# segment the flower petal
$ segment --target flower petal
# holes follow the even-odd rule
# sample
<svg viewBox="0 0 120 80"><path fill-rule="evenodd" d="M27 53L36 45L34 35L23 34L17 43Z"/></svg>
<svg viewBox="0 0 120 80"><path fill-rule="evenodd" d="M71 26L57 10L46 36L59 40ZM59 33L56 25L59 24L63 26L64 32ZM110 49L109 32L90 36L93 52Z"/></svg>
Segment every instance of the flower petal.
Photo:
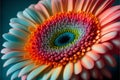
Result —
<svg viewBox="0 0 120 80"><path fill-rule="evenodd" d="M97 61L100 57L101 56L96 53L92 51L90 51L85 54L94 60Z"/></svg>
<svg viewBox="0 0 120 80"><path fill-rule="evenodd" d="M39 80L48 80L51 75L52 75L53 71L53 68L52 70L43 75L42 79Z"/></svg>
<svg viewBox="0 0 120 80"><path fill-rule="evenodd" d="M103 54L107 52L107 50L105 46L101 44L96 44L92 46L93 51L95 51L101 54Z"/></svg>
<svg viewBox="0 0 120 80"><path fill-rule="evenodd" d="M111 72L106 69L102 69L102 74L108 78L111 79L112 77L111 73L109 73Z"/></svg>
<svg viewBox="0 0 120 80"><path fill-rule="evenodd" d="M90 57L86 56L81 59L81 64L87 69L92 69L94 67L94 63L92 59Z"/></svg>
<svg viewBox="0 0 120 80"><path fill-rule="evenodd" d="M119 27L120 29L120 22L115 22L117 23L112 23L106 26L101 29L101 35L103 35L110 32L116 31L120 31Z"/></svg>
<svg viewBox="0 0 120 80"><path fill-rule="evenodd" d="M13 58L15 57L11 58L6 61L5 62L3 66L4 67L5 67L11 64L23 61L23 59L19 58Z"/></svg>
<svg viewBox="0 0 120 80"><path fill-rule="evenodd" d="M109 33L108 33L102 36L101 38L101 42L107 41L113 39L117 36L118 32L111 32Z"/></svg>
<svg viewBox="0 0 120 80"><path fill-rule="evenodd" d="M65 67L63 75L63 79L65 80L69 80L71 77L73 73L73 63L69 62Z"/></svg>
<svg viewBox="0 0 120 80"><path fill-rule="evenodd" d="M11 77L11 80L15 80L15 78L17 78L20 71L21 70L18 70L14 72Z"/></svg>
<svg viewBox="0 0 120 80"><path fill-rule="evenodd" d="M113 1L114 0L106 0L102 3L101 4L96 11L95 14L97 16L101 13L106 9L110 7L112 5Z"/></svg>
<svg viewBox="0 0 120 80"><path fill-rule="evenodd" d="M41 3L39 4L43 4L49 13L51 17L53 15L52 10L52 6L51 8L52 4L51 6L51 0L41 0L41 2L40 0L38 4Z"/></svg>
<svg viewBox="0 0 120 80"><path fill-rule="evenodd" d="M21 38L21 39L26 40L27 36L28 38L28 33L19 29L17 29L13 28L9 30L9 33Z"/></svg>
<svg viewBox="0 0 120 80"><path fill-rule="evenodd" d="M24 44L11 42L4 42L2 46L3 46L10 49L14 49L23 50L23 48Z"/></svg>
<svg viewBox="0 0 120 80"><path fill-rule="evenodd" d="M90 77L88 72L89 71L85 70L81 73L81 78L84 80L89 80Z"/></svg>
<svg viewBox="0 0 120 80"><path fill-rule="evenodd" d="M20 77L28 73L34 69L35 67L35 65L33 64L29 64L31 65L28 65L21 69L21 71L19 73L18 77Z"/></svg>
<svg viewBox="0 0 120 80"><path fill-rule="evenodd" d="M55 68L51 76L50 80L57 80L58 76L59 76L61 71L63 67L64 66L60 66L56 68Z"/></svg>
<svg viewBox="0 0 120 80"><path fill-rule="evenodd" d="M90 72L92 73L92 77L96 79L99 77L99 73L97 69L94 69Z"/></svg>
<svg viewBox="0 0 120 80"><path fill-rule="evenodd" d="M24 52L14 51L12 52L10 52L4 55L3 55L1 59L8 59L14 57L23 56Z"/></svg>
<svg viewBox="0 0 120 80"><path fill-rule="evenodd" d="M7 72L7 76L8 75L19 69L20 69L30 63L29 61L24 61L14 64L12 67L11 66Z"/></svg>
<svg viewBox="0 0 120 80"><path fill-rule="evenodd" d="M78 11L82 11L82 7L83 7L85 1L83 0L76 0L75 7L76 8L74 8L76 12Z"/></svg>
<svg viewBox="0 0 120 80"><path fill-rule="evenodd" d="M9 33L5 33L4 35L3 33L3 38L8 41L13 42L19 42L17 43L21 42L25 41L20 38L16 36Z"/></svg>
<svg viewBox="0 0 120 80"><path fill-rule="evenodd" d="M40 18L41 20L42 21L43 21L48 18L50 17L50 15L48 11L42 3L39 3L35 5L35 10L37 10Z"/></svg>
<svg viewBox="0 0 120 80"><path fill-rule="evenodd" d="M74 65L74 72L75 74L79 74L82 70L82 67L79 59Z"/></svg>
<svg viewBox="0 0 120 80"><path fill-rule="evenodd" d="M113 13L106 18L101 22L101 26L105 26L105 25L110 23L111 22L116 21L114 20L119 20L120 18L120 13L119 15L120 11L117 11Z"/></svg>
<svg viewBox="0 0 120 80"><path fill-rule="evenodd" d="M106 54L105 56L104 54L104 57L106 61L106 63L113 67L117 66L116 65L116 62L114 58L114 56L113 58L110 54Z"/></svg>
<svg viewBox="0 0 120 80"><path fill-rule="evenodd" d="M61 0L51 0L52 8L53 15L54 14L61 12L62 12L62 7Z"/></svg>
<svg viewBox="0 0 120 80"><path fill-rule="evenodd" d="M102 21L111 14L118 10L120 10L120 5L116 5L118 6L114 6L109 8L99 15L98 17L101 23L101 21Z"/></svg>
<svg viewBox="0 0 120 80"><path fill-rule="evenodd" d="M97 68L102 69L104 66L105 65L103 60L102 59L98 59L100 60L96 61L96 64Z"/></svg>
<svg viewBox="0 0 120 80"><path fill-rule="evenodd" d="M68 2L68 6L67 9L68 7L68 12L73 10L74 4L73 5L74 1L73 0L69 0Z"/></svg>
<svg viewBox="0 0 120 80"><path fill-rule="evenodd" d="M111 50L113 49L113 45L109 42L105 42L101 44L105 45L109 50Z"/></svg>
<svg viewBox="0 0 120 80"><path fill-rule="evenodd" d="M41 66L35 69L31 72L28 74L27 79L28 80L32 80L33 79L38 75L49 66L47 65L41 65Z"/></svg>

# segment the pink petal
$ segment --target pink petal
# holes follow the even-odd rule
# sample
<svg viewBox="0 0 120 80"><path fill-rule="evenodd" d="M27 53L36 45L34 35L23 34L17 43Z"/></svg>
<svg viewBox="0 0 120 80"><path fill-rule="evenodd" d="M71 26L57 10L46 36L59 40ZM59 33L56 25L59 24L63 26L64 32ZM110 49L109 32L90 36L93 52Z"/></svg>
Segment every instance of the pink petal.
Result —
<svg viewBox="0 0 120 80"><path fill-rule="evenodd" d="M101 29L101 35L103 35L110 32L115 31L120 31L120 22L115 22L117 23L112 23L106 26Z"/></svg>
<svg viewBox="0 0 120 80"><path fill-rule="evenodd" d="M67 12L68 6L68 0L61 0L61 6L62 4L61 8L62 6L62 11L65 12Z"/></svg>
<svg viewBox="0 0 120 80"><path fill-rule="evenodd" d="M101 26L103 26L107 24L116 20L120 19L120 11L117 11L113 13L103 20L102 19Z"/></svg>
<svg viewBox="0 0 120 80"><path fill-rule="evenodd" d="M78 11L82 11L82 7L83 7L85 1L83 0L76 0L75 5L74 11L75 9L76 13Z"/></svg>
<svg viewBox="0 0 120 80"><path fill-rule="evenodd" d="M96 44L92 46L93 51L95 51L101 54L103 54L107 52L107 50L105 46L101 44Z"/></svg>
<svg viewBox="0 0 120 80"><path fill-rule="evenodd" d="M1 53L6 54L12 51L14 51L7 48L3 48L1 51Z"/></svg>
<svg viewBox="0 0 120 80"><path fill-rule="evenodd" d="M44 5L40 3L39 3L34 6L35 10L37 10L39 13L41 17L41 19L44 19L42 20L49 18L50 16L50 12L46 9Z"/></svg>
<svg viewBox="0 0 120 80"><path fill-rule="evenodd" d="M74 65L74 72L75 74L79 74L82 70L82 67L80 61L78 60Z"/></svg>
<svg viewBox="0 0 120 80"><path fill-rule="evenodd" d="M97 61L100 57L101 56L96 53L92 51L90 51L85 54L94 60Z"/></svg>
<svg viewBox="0 0 120 80"><path fill-rule="evenodd" d="M109 54L105 54L107 55L104 55L105 61L106 59L106 63L113 67L117 66L116 65L116 62L114 58L114 57Z"/></svg>
<svg viewBox="0 0 120 80"><path fill-rule="evenodd" d="M72 11L74 6L73 3L75 2L72 0L68 0L68 11ZM64 5L65 5L65 4L64 3Z"/></svg>
<svg viewBox="0 0 120 80"><path fill-rule="evenodd" d="M61 0L51 0L52 7L52 11L54 15L55 14L59 12L62 12L62 7Z"/></svg>
<svg viewBox="0 0 120 80"><path fill-rule="evenodd" d="M27 76L25 75L23 76L22 76L21 80L26 80L27 78Z"/></svg>
<svg viewBox="0 0 120 80"><path fill-rule="evenodd" d="M105 0L102 4L101 2L102 6L101 4L95 13L96 17L97 16L101 13L111 5L112 5L113 1L114 0ZM102 1L103 0L101 0L101 1Z"/></svg>
<svg viewBox="0 0 120 80"><path fill-rule="evenodd" d="M102 69L104 66L105 65L103 60L101 59L97 61L96 60L96 64L97 68Z"/></svg>
<svg viewBox="0 0 120 80"><path fill-rule="evenodd" d="M116 47L120 48L120 38L112 40L112 42Z"/></svg>
<svg viewBox="0 0 120 80"><path fill-rule="evenodd" d="M102 42L110 40L116 37L118 33L119 32L112 32L108 33L103 36L102 35L101 42Z"/></svg>
<svg viewBox="0 0 120 80"><path fill-rule="evenodd" d="M92 59L87 56L83 57L81 60L81 64L87 69L92 69L94 65L94 63Z"/></svg>
<svg viewBox="0 0 120 80"><path fill-rule="evenodd" d="M111 50L113 49L113 45L109 42L105 42L101 44L105 45L109 50Z"/></svg>
<svg viewBox="0 0 120 80"><path fill-rule="evenodd" d="M98 16L98 17L100 21L100 22L110 15L111 14L120 9L120 5L116 5L118 6L114 6L110 8L109 8L103 12L103 13Z"/></svg>

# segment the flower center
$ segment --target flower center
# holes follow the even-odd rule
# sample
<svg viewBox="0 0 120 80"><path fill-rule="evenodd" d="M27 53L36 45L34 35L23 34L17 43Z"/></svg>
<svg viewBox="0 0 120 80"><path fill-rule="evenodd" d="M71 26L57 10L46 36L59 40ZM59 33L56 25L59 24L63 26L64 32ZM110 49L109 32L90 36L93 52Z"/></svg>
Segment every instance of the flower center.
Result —
<svg viewBox="0 0 120 80"><path fill-rule="evenodd" d="M75 36L74 34L69 32L64 32L66 33L61 34L56 38L55 43L54 41L55 46L63 46L70 43L74 40Z"/></svg>
<svg viewBox="0 0 120 80"><path fill-rule="evenodd" d="M27 53L24 57L27 58L31 59L33 61L38 64L50 64L54 66L60 65L64 65L70 61L73 62L75 62L81 58L87 51L91 50L91 46L94 44L99 42L100 32L100 27L97 19L94 15L90 13L80 12L69 12L65 13L59 13L53 16L52 16L34 29L29 37L28 41L25 46L25 49Z"/></svg>

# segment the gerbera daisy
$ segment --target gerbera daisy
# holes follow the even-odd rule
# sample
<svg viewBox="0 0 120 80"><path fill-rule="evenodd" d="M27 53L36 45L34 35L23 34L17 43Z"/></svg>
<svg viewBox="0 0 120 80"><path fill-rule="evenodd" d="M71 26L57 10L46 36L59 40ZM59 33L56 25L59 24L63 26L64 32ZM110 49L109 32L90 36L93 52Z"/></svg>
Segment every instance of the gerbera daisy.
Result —
<svg viewBox="0 0 120 80"><path fill-rule="evenodd" d="M13 80L18 77L20 77L24 80L77 80L81 79L86 80L90 79L90 77L97 79L102 79L102 76L107 76L105 77L111 78L111 74L109 72L106 67L108 65L113 67L117 64L113 56L114 53L120 53L120 22L118 21L120 18L120 5L115 6L111 7L114 0L41 0L36 4L30 6L22 12L18 12L17 17L10 20L10 24L11 28L8 33L3 34L3 38L8 41L3 43L4 49L0 52L3 53L2 59L6 61L3 66L5 67L9 65L13 65L7 70L7 75L11 74L11 80Z"/></svg>

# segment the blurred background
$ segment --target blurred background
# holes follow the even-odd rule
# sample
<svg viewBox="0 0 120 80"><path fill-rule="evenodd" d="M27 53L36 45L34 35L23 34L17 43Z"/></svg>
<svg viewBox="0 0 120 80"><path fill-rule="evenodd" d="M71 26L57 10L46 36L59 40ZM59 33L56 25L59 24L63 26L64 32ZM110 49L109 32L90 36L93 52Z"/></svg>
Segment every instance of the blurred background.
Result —
<svg viewBox="0 0 120 80"><path fill-rule="evenodd" d="M35 4L40 0L0 0L0 51L3 47L2 48L2 44L4 41L2 37L3 32L4 33L7 33L8 31L11 27L9 25L9 21L11 18L16 17L16 15L18 11L22 11L26 8L31 4ZM115 55L116 59L118 64L117 67L113 68L108 68L112 73L113 76L112 80L120 80L120 76L119 78L120 74L120 57L119 57ZM6 76L6 71L7 71L9 67L3 68L3 66L2 66L4 62L5 61L0 60L0 80L10 80L10 76ZM117 5L119 4L120 6L120 0L115 0L115 3L112 5ZM105 78L104 80L110 80L106 78ZM0 58L2 55L3 54L0 54ZM19 80L21 79L17 79L15 80Z"/></svg>

